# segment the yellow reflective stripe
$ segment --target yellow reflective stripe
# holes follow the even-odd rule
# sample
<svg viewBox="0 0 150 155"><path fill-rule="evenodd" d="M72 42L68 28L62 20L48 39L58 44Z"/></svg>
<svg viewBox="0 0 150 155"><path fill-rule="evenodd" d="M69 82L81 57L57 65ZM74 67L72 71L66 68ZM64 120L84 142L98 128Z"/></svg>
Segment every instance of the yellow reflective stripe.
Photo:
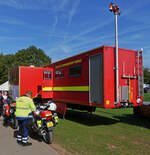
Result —
<svg viewBox="0 0 150 155"><path fill-rule="evenodd" d="M42 88L42 91L89 91L89 86L71 86L67 87L46 87Z"/></svg>
<svg viewBox="0 0 150 155"><path fill-rule="evenodd" d="M17 109L26 110L30 110L30 108L17 107L15 108Z"/></svg>
<svg viewBox="0 0 150 155"><path fill-rule="evenodd" d="M77 59L79 60L75 60L64 64L62 64L54 67L57 69L63 67L64 67L75 64L83 62L82 61L82 59Z"/></svg>
<svg viewBox="0 0 150 155"><path fill-rule="evenodd" d="M89 91L89 86L73 86L69 87L54 87L53 90L56 91Z"/></svg>
<svg viewBox="0 0 150 155"><path fill-rule="evenodd" d="M52 91L53 87L45 87L41 89L43 90L41 91Z"/></svg>

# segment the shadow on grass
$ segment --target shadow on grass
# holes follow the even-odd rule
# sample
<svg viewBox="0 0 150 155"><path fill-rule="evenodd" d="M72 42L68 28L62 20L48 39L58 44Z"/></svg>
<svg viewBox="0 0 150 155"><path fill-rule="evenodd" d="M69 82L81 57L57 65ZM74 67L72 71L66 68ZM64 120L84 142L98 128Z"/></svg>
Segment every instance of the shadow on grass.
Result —
<svg viewBox="0 0 150 155"><path fill-rule="evenodd" d="M119 119L119 121L124 123L133 125L142 127L150 129L150 120L147 118L142 117L133 115L129 114L131 115L127 114L125 114L121 116L113 116L113 118L115 118Z"/></svg>
<svg viewBox="0 0 150 155"><path fill-rule="evenodd" d="M128 124L142 127L150 129L150 120L149 120L146 118L138 117L132 114L123 114L118 116L117 114L113 114L108 112L104 112L110 114L114 115L111 117L113 118L107 117L105 117L101 115L94 114L90 114L86 112L77 111L71 110L67 110L67 112L65 118L65 119L80 123L88 126L105 125L109 125L117 123L124 123Z"/></svg>
<svg viewBox="0 0 150 155"><path fill-rule="evenodd" d="M111 118L106 117L94 114L90 114L86 112L75 111L71 110L67 110L67 112L65 118L65 119L77 122L81 124L83 124L89 126L103 125L107 125L114 124L118 122L118 120Z"/></svg>

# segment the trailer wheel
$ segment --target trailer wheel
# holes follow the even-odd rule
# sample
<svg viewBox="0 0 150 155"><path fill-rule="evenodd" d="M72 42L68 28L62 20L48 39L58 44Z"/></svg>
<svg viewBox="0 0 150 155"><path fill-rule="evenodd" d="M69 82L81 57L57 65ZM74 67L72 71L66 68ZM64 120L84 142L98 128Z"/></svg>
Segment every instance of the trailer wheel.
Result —
<svg viewBox="0 0 150 155"><path fill-rule="evenodd" d="M140 116L141 114L141 110L140 106L136 107L133 107L133 114L136 116Z"/></svg>

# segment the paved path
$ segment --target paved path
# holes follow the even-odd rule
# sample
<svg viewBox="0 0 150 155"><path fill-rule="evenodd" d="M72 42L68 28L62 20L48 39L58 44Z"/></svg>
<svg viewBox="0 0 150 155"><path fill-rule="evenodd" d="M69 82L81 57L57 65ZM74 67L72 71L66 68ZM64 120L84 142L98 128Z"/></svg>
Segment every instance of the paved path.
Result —
<svg viewBox="0 0 150 155"><path fill-rule="evenodd" d="M59 155L59 153L58 153L48 145L43 142L40 142L36 140L30 138L29 141L32 142L32 146L29 146L25 147L21 146L16 143L16 138L14 138L14 130L10 127L3 127L2 122L3 122L1 117L0 120L0 155Z"/></svg>

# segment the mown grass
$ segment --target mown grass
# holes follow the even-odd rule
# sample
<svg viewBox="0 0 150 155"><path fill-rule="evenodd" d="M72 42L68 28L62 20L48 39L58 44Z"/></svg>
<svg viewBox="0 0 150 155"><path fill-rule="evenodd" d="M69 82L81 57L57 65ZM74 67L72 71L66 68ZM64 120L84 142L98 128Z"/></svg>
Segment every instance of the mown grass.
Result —
<svg viewBox="0 0 150 155"><path fill-rule="evenodd" d="M149 101L150 103L150 93L144 93L144 97L143 100L145 101Z"/></svg>
<svg viewBox="0 0 150 155"><path fill-rule="evenodd" d="M55 131L55 139L54 143L60 144L64 148L71 154L88 155L107 155L111 154L118 155L142 155L140 154L149 155L150 153L150 121L143 118L134 117L132 108L127 108L125 109L97 109L96 112L91 115L85 112L77 111L67 111L66 119L60 119L58 126L56 126Z"/></svg>

